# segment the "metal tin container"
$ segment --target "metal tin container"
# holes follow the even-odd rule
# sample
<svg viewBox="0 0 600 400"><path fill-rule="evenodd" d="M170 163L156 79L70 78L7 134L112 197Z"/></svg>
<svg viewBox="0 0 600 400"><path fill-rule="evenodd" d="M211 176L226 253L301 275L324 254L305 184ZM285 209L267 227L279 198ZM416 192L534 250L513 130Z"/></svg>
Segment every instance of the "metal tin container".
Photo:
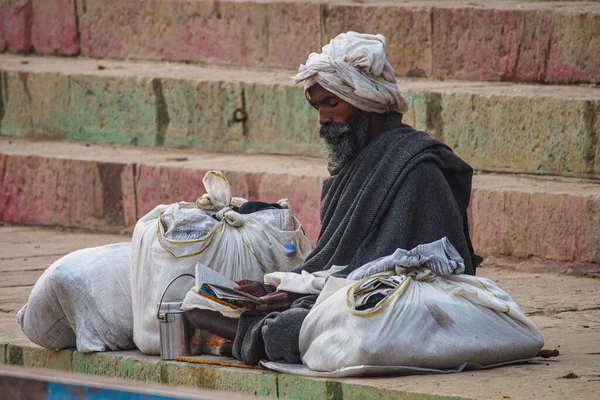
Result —
<svg viewBox="0 0 600 400"><path fill-rule="evenodd" d="M184 311L180 309L182 301L176 301L162 302L167 290L174 281L184 276L195 277L190 274L182 274L171 280L164 290L158 305L157 316L160 322L160 355L162 360L172 360L179 356L191 355L191 339L194 332L194 328L190 323Z"/></svg>

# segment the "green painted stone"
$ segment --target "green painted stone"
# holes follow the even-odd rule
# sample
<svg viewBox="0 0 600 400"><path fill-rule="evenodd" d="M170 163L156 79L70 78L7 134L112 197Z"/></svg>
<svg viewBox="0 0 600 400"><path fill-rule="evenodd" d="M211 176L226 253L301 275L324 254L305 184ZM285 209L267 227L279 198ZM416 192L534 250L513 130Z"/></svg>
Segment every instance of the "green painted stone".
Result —
<svg viewBox="0 0 600 400"><path fill-rule="evenodd" d="M7 350L8 344L0 344L0 364L7 364Z"/></svg>
<svg viewBox="0 0 600 400"><path fill-rule="evenodd" d="M306 101L303 87L278 84L250 83L244 85L244 93L248 119L246 123L247 131L247 151L257 153L292 154L315 156L325 156L324 145L319 136L318 112Z"/></svg>
<svg viewBox="0 0 600 400"><path fill-rule="evenodd" d="M9 344L6 347L6 364L23 366L23 348L20 346Z"/></svg>
<svg viewBox="0 0 600 400"><path fill-rule="evenodd" d="M167 384L192 386L201 388L216 389L217 385L216 378L216 369L212 367L186 364L187 363L173 362L166 362L162 382Z"/></svg>
<svg viewBox="0 0 600 400"><path fill-rule="evenodd" d="M68 77L62 74L52 73L39 74L23 72L14 72L0 71L0 78L0 117L0 134L10 136L30 136L55 139L65 138L65 132L60 122L60 115L65 113L65 109L68 99Z"/></svg>
<svg viewBox="0 0 600 400"><path fill-rule="evenodd" d="M196 102L195 111L191 118L190 130L189 134L193 141L192 146L196 150L235 153L244 151L245 141L243 122L234 122L234 110L243 107L243 88L241 83L235 82L218 82L204 81L197 84L193 93Z"/></svg>
<svg viewBox="0 0 600 400"><path fill-rule="evenodd" d="M443 124L440 119L441 107L441 94L433 92L408 90L406 93L410 103L410 108L403 118L403 122L407 123L416 129L426 132L435 138L443 141Z"/></svg>
<svg viewBox="0 0 600 400"><path fill-rule="evenodd" d="M135 356L131 354L140 354L137 352L121 352L91 353L87 354L78 352L73 352L73 372L96 375L160 383L162 380L162 372L164 365L158 357Z"/></svg>
<svg viewBox="0 0 600 400"><path fill-rule="evenodd" d="M16 365L20 365L25 367L50 369L70 372L73 370L72 365L72 350L52 350L31 346L21 346L8 344L7 349L7 364Z"/></svg>
<svg viewBox="0 0 600 400"><path fill-rule="evenodd" d="M309 378L300 376L284 374L278 375L278 397L288 399L343 400L343 395L340 381L315 378Z"/></svg>
<svg viewBox="0 0 600 400"><path fill-rule="evenodd" d="M270 372L264 372L241 369L204 366L175 362L166 362L163 383L175 385L195 386L200 388L213 389L221 391L237 392L246 394L268 396L276 396L277 392L277 375Z"/></svg>
<svg viewBox="0 0 600 400"><path fill-rule="evenodd" d="M470 93L445 93L442 97L441 120L443 124L443 139L458 154L475 168L481 170L521 172L540 174L580 174L593 172L592 160L588 154L593 149L594 133L589 124L592 116L587 113L588 101L581 100L546 98L542 99L524 96L489 96L484 93L477 95Z"/></svg>
<svg viewBox="0 0 600 400"><path fill-rule="evenodd" d="M194 81L170 79L162 79L162 88L165 106L161 118L168 121L164 128L164 145L168 147L179 148L193 148L195 143L195 139L192 133L197 123L197 115L196 110L198 106L197 92L198 82Z"/></svg>
<svg viewBox="0 0 600 400"><path fill-rule="evenodd" d="M217 383L216 389L223 391L238 392L250 395L263 396L277 396L277 382L279 375L272 372L266 371L247 370L232 368L218 368L216 373Z"/></svg>
<svg viewBox="0 0 600 400"><path fill-rule="evenodd" d="M157 127L157 105L161 90L157 79L134 77L111 77L80 75L70 75L69 79L68 106L59 117L68 138L73 139L118 144L130 144L148 146L162 144Z"/></svg>
<svg viewBox="0 0 600 400"><path fill-rule="evenodd" d="M0 85L2 104L1 112L2 118L0 124L0 134L7 136L29 136L33 135L33 130L31 113L30 98L32 93L31 89L28 85L29 81L29 74L21 72L3 71L0 74Z"/></svg>

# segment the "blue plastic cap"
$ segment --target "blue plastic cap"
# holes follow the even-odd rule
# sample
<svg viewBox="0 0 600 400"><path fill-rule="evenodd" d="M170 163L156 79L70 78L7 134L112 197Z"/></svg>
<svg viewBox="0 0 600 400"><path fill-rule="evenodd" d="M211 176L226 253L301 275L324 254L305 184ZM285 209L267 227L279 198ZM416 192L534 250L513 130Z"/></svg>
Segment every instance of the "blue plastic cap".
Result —
<svg viewBox="0 0 600 400"><path fill-rule="evenodd" d="M295 244L293 243L289 243L283 246L286 254L289 255L293 255L297 250L297 248Z"/></svg>

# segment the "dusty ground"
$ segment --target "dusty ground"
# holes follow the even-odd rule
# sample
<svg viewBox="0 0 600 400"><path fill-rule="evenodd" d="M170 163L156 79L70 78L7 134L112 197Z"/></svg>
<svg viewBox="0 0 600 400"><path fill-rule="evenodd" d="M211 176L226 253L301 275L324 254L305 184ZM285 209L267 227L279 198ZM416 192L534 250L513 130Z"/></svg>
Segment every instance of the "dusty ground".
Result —
<svg viewBox="0 0 600 400"><path fill-rule="evenodd" d="M549 360L489 370L448 375L345 380L350 382L387 388L425 393L495 399L588 399L599 398L600 384L600 279L545 273L540 273L538 264L534 272L512 271L495 267L481 268L478 274L492 279L513 296L523 309L543 332L547 348L560 350L560 356ZM0 343L27 344L28 340L21 332L15 320L15 312L26 302L32 287L45 268L63 255L80 248L128 240L128 236L84 233L51 228L0 226Z"/></svg>

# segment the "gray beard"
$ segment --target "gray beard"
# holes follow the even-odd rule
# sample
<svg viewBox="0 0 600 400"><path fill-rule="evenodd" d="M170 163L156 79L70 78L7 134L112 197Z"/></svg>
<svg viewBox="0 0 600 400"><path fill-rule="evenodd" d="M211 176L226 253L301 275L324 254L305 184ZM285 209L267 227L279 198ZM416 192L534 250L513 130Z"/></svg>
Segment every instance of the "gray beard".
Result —
<svg viewBox="0 0 600 400"><path fill-rule="evenodd" d="M352 114L349 124L335 123L330 123L321 127L319 132L322 139L323 137L328 149L328 171L332 173L344 166L358 154L367 144L369 137L368 133L369 127L369 121L367 117L364 113L359 111Z"/></svg>

